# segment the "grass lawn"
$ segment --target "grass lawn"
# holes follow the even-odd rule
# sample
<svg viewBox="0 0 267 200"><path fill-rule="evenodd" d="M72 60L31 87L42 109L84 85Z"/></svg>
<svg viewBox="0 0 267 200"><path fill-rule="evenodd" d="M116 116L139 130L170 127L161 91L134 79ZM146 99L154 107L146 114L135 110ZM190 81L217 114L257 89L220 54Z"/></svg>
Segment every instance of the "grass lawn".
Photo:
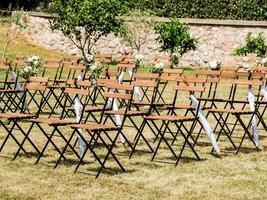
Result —
<svg viewBox="0 0 267 200"><path fill-rule="evenodd" d="M267 154L266 150L267 146L267 135L265 130L260 126L260 143L263 150L259 152L250 148L245 148L237 155L230 149L228 140L224 138L218 142L222 150L222 157L218 158L210 154L211 147L205 134L202 134L196 149L201 158L201 161L187 158L182 160L176 168L170 154L165 147L161 149L156 160L151 162L151 154L139 151L130 159L128 157L129 152L127 148L118 143L115 151L118 155L123 165L126 169L126 173L106 171L97 179L94 178L97 165L92 164L92 156L88 156L89 163L82 166L78 173L73 173L76 164L75 157L70 154L68 155L69 161L62 162L57 169L52 169L58 156L50 145L45 157L35 166L36 154L26 156L22 154L13 162L12 158L17 147L10 139L5 148L0 154L0 199L10 200L16 199L20 200L43 199L55 200L72 199L107 199L111 200L136 199L171 199L175 200L180 199L196 199L203 200L232 199L236 200L247 199L267 199ZM21 52L25 55L37 54L43 57L59 57L63 54L35 46L22 39L20 39L12 44L8 51L8 56L13 57ZM45 139L35 127L31 136L40 148L45 143ZM223 97L227 96L227 86L229 86L229 81L224 81L218 89ZM1 54L3 43L3 38L7 25L0 24L0 52ZM134 130L129 128L126 132L126 135L133 140ZM6 134L0 126L0 145ZM168 92L165 97L169 101L172 93L171 88L167 88ZM241 128L234 141L240 141L239 135L242 135ZM66 127L63 132L67 135L71 132ZM138 149L146 149L144 144L140 144ZM244 147L253 147L246 141ZM24 123L23 128L28 128L30 124ZM192 154L186 151L185 154L192 158ZM60 138L58 138L56 143L61 144ZM211 126L215 124L211 117ZM48 125L45 130L50 131ZM149 135L148 128L145 132ZM189 76L191 71L186 72Z"/></svg>

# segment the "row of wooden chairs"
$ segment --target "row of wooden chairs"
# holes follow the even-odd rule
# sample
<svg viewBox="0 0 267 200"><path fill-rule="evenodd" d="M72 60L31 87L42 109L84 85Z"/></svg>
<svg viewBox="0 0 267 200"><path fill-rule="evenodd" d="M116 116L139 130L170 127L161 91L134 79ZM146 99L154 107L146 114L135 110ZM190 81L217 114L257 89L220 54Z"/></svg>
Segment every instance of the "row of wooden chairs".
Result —
<svg viewBox="0 0 267 200"><path fill-rule="evenodd" d="M79 162L75 170L76 172L84 160L88 150L100 165L97 176L101 173L110 157L117 163L121 170L125 170L117 156L113 151L118 137L123 137L131 150L131 157L136 150L142 139L153 154L152 161L163 143L166 144L178 163L187 147L192 151L196 158L200 159L195 149L200 133L195 136L192 134L196 129L198 123L201 127L197 114L204 108L208 117L213 116L217 122L218 135L217 140L224 133L235 148L232 136L238 123L244 130L244 134L237 150L239 151L246 135L258 149L249 130L252 119L256 114L260 122L264 122L262 113L260 113L258 104L262 98L259 94L255 102L256 107L254 111L237 110L237 106L243 107L249 104L247 100L236 100L238 86L253 88L257 95L265 82L265 73L258 70L252 73L240 72L228 69L216 71L203 70L196 72L195 78L182 78L183 71L179 69L164 69L160 74L154 74L134 72L128 81L118 82L118 76L110 76L99 80L99 87L92 86L91 82L74 79L66 80L64 86L54 87L61 91L59 96L55 91L54 102L56 107L61 109L60 116L52 117L54 110L51 104L53 95L50 88L49 79L45 77L31 77L23 92L23 97L15 111L0 114L1 122L7 134L0 150L4 147L8 138L12 138L18 146L18 150L15 155L16 158L21 151L26 152L24 144L27 140L38 154L37 163L42 158L49 144L53 145L59 155L56 167L62 159L66 159L65 151L69 148L77 158ZM34 127L38 127L48 140L40 151L29 135ZM228 99L217 98L219 84L225 77L231 81ZM135 127L136 135L132 142L124 130L126 120L131 122L131 127ZM75 112L73 106L78 97L82 104L81 116L80 120L73 120ZM198 106L194 109L191 98L185 98L187 104L179 103L182 96L195 95L199 101ZM80 155L75 148L77 141L77 135L85 145L84 153ZM59 134L65 145L62 152L57 143L53 141L54 134ZM102 150L106 149L106 153L103 159L97 152L98 143L102 143ZM14 133L14 129L19 129L24 137L23 141L19 142ZM30 128L25 131L20 125L20 120L27 120L30 124ZM149 128L154 137L154 142L150 142L144 127ZM227 121L230 115L236 118L234 125L230 128ZM70 137L66 137L63 130L66 126L73 130ZM49 111L49 119L44 119L44 107L51 107ZM136 87L142 91L142 98L137 98L135 94ZM177 141L182 147L178 153L174 148ZM130 63L119 63L120 66L135 67ZM49 134L45 129L47 125L53 128ZM244 115L249 115L248 123L245 125ZM31 115L32 103L35 108L35 115ZM172 92L165 89L169 86L173 87ZM119 116L121 120L119 126L116 120ZM8 125L2 121L6 119L10 120ZM141 124L137 124L136 118L141 119ZM168 98L169 102L165 99L166 95L174 98ZM182 141L177 140L178 136L182 136ZM5 99L13 100L9 95ZM223 105L223 109L219 108L219 103ZM109 132L114 132L114 138ZM168 141L171 135L171 143ZM182 110L184 113L180 117ZM98 116L93 112L97 112Z"/></svg>

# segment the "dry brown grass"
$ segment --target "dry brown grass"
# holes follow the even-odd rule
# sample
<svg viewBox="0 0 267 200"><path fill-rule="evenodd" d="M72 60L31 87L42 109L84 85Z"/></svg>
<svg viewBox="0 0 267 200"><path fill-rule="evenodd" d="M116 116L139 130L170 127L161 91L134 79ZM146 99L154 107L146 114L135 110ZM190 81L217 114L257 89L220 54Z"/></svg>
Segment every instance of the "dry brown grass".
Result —
<svg viewBox="0 0 267 200"><path fill-rule="evenodd" d="M112 200L125 199L199 199L207 200L222 199L267 199L267 164L266 159L267 155L266 148L267 146L266 131L261 129L260 134L262 136L260 142L263 150L259 152L249 148L243 149L241 153L236 156L234 151L228 149L229 145L228 141L224 139L220 140L219 144L223 150L221 159L210 154L211 149L206 136L202 134L199 144L196 149L201 157L201 161L197 161L193 159L183 159L176 168L174 165L170 153L164 148L160 150L159 155L155 161L151 162L151 154L142 152L135 153L132 159L128 158L128 150L119 143L115 150L126 169L126 173L115 172L107 171L96 180L93 175L95 174L97 165L88 163L81 167L79 173L73 174L75 164L74 157L70 153L67 157L73 161L63 161L56 170L52 168L58 156L51 146L39 165L35 165L36 155L28 156L22 154L14 161L11 160L17 147L13 142L7 143L6 147L0 155L0 199L19 199L23 200L38 199L48 199L52 200L71 199L108 199ZM43 56L52 55L45 50L31 45L24 41L21 41L11 48L10 52L19 52L23 49L29 53L43 52ZM34 128L31 137L40 148L44 144L45 140L38 130ZM227 95L225 87L228 83L223 83L219 89L224 97ZM132 129L127 129L127 135L132 139L134 133ZM1 126L0 141L4 138L5 134ZM68 135L70 131L67 127L63 132ZM252 147L250 143L246 142L243 146ZM28 128L29 124L24 122L23 128ZM144 143L137 149L145 149ZM61 140L57 139L57 144L62 144ZM190 152L186 152L186 155L192 156ZM87 159L92 161L91 155ZM45 128L49 133L49 127ZM241 129L238 135L242 134ZM236 138L237 142L241 138ZM27 143L26 148L30 146ZM190 74L189 70L186 74ZM110 166L114 167L113 163ZM0 28L1 35L2 28Z"/></svg>

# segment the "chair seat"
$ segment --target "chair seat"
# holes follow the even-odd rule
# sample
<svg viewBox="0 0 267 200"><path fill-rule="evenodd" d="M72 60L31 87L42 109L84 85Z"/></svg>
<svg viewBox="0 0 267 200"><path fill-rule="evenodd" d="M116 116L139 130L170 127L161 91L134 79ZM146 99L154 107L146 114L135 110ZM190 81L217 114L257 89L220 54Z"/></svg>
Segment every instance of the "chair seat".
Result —
<svg viewBox="0 0 267 200"><path fill-rule="evenodd" d="M85 111L89 112L92 111L102 111L103 110L103 106L85 106L84 112Z"/></svg>
<svg viewBox="0 0 267 200"><path fill-rule="evenodd" d="M153 115L149 116L145 116L144 118L150 120L156 120L171 121L175 122L184 121L191 121L195 119L196 118L191 117L179 116L163 115Z"/></svg>
<svg viewBox="0 0 267 200"><path fill-rule="evenodd" d="M63 89L67 86L63 85L48 85L47 88L56 89Z"/></svg>
<svg viewBox="0 0 267 200"><path fill-rule="evenodd" d="M77 123L69 120L59 119L33 119L29 120L29 121L37 123L42 123L47 124L51 126L56 125L61 125L63 126L71 124L75 124Z"/></svg>
<svg viewBox="0 0 267 200"><path fill-rule="evenodd" d="M15 83L15 81L11 80L10 81L0 80L0 83L7 83L8 84Z"/></svg>
<svg viewBox="0 0 267 200"><path fill-rule="evenodd" d="M34 117L34 115L21 113L1 113L0 116L0 118L13 119L29 119Z"/></svg>
<svg viewBox="0 0 267 200"><path fill-rule="evenodd" d="M178 105L174 107L172 106L167 106L168 109L173 109L171 108L178 109L193 109L195 108L189 105Z"/></svg>
<svg viewBox="0 0 267 200"><path fill-rule="evenodd" d="M16 93L23 92L21 90L13 89L0 89L0 93Z"/></svg>
<svg viewBox="0 0 267 200"><path fill-rule="evenodd" d="M104 125L98 124L89 123L85 124L79 124L67 125L72 128L84 129L94 131L107 131L116 130L120 129L120 128L113 125L107 125L109 124Z"/></svg>
<svg viewBox="0 0 267 200"><path fill-rule="evenodd" d="M221 102L230 101L222 98L218 98L206 97L202 97L197 99L200 99L198 100L205 101L212 101Z"/></svg>
<svg viewBox="0 0 267 200"><path fill-rule="evenodd" d="M152 104L148 102L134 102L131 104L139 106L149 106ZM165 106L169 106L173 105L169 103L165 103L153 102L152 105L157 106L163 106L161 107Z"/></svg>
<svg viewBox="0 0 267 200"><path fill-rule="evenodd" d="M248 110L236 109L229 109L219 108L216 108L212 109L206 109L206 111L211 112L223 113L238 114L252 114L253 112Z"/></svg>
<svg viewBox="0 0 267 200"><path fill-rule="evenodd" d="M147 112L132 110L128 110L126 114L126 115L131 116L136 116L145 115L146 113ZM106 111L103 113L110 115L124 115L125 113L125 111L121 110L117 111Z"/></svg>

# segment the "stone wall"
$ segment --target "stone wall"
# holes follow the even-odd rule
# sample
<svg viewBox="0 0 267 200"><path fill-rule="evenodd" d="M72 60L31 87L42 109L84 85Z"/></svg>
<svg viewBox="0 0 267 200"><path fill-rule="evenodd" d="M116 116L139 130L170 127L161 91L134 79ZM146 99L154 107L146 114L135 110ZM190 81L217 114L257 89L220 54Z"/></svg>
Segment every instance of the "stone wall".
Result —
<svg viewBox="0 0 267 200"><path fill-rule="evenodd" d="M207 66L207 62L215 59L222 62L225 65L238 65L245 63L255 64L256 59L254 56L242 57L234 57L232 54L233 50L242 44L248 32L252 32L255 34L262 32L267 36L267 22L238 21L224 20L211 20L181 19L181 21L188 23L190 27L190 34L199 39L197 50L189 53L182 58L181 63L184 66ZM74 53L79 54L79 52L69 39L63 36L63 34L57 31L51 31L49 27L49 16L32 13L28 17L28 26L26 30L22 31L23 35L31 42L47 48L61 51L70 54ZM100 39L96 46L96 51L98 52L111 54L115 57L124 52L127 47L122 43L121 39L116 37L112 33L106 37ZM159 55L165 55L164 53L160 53L158 49L159 45L155 41L155 34L152 34L148 39L147 45L142 50L148 62L152 61ZM159 18L158 21L169 21L165 18Z"/></svg>

